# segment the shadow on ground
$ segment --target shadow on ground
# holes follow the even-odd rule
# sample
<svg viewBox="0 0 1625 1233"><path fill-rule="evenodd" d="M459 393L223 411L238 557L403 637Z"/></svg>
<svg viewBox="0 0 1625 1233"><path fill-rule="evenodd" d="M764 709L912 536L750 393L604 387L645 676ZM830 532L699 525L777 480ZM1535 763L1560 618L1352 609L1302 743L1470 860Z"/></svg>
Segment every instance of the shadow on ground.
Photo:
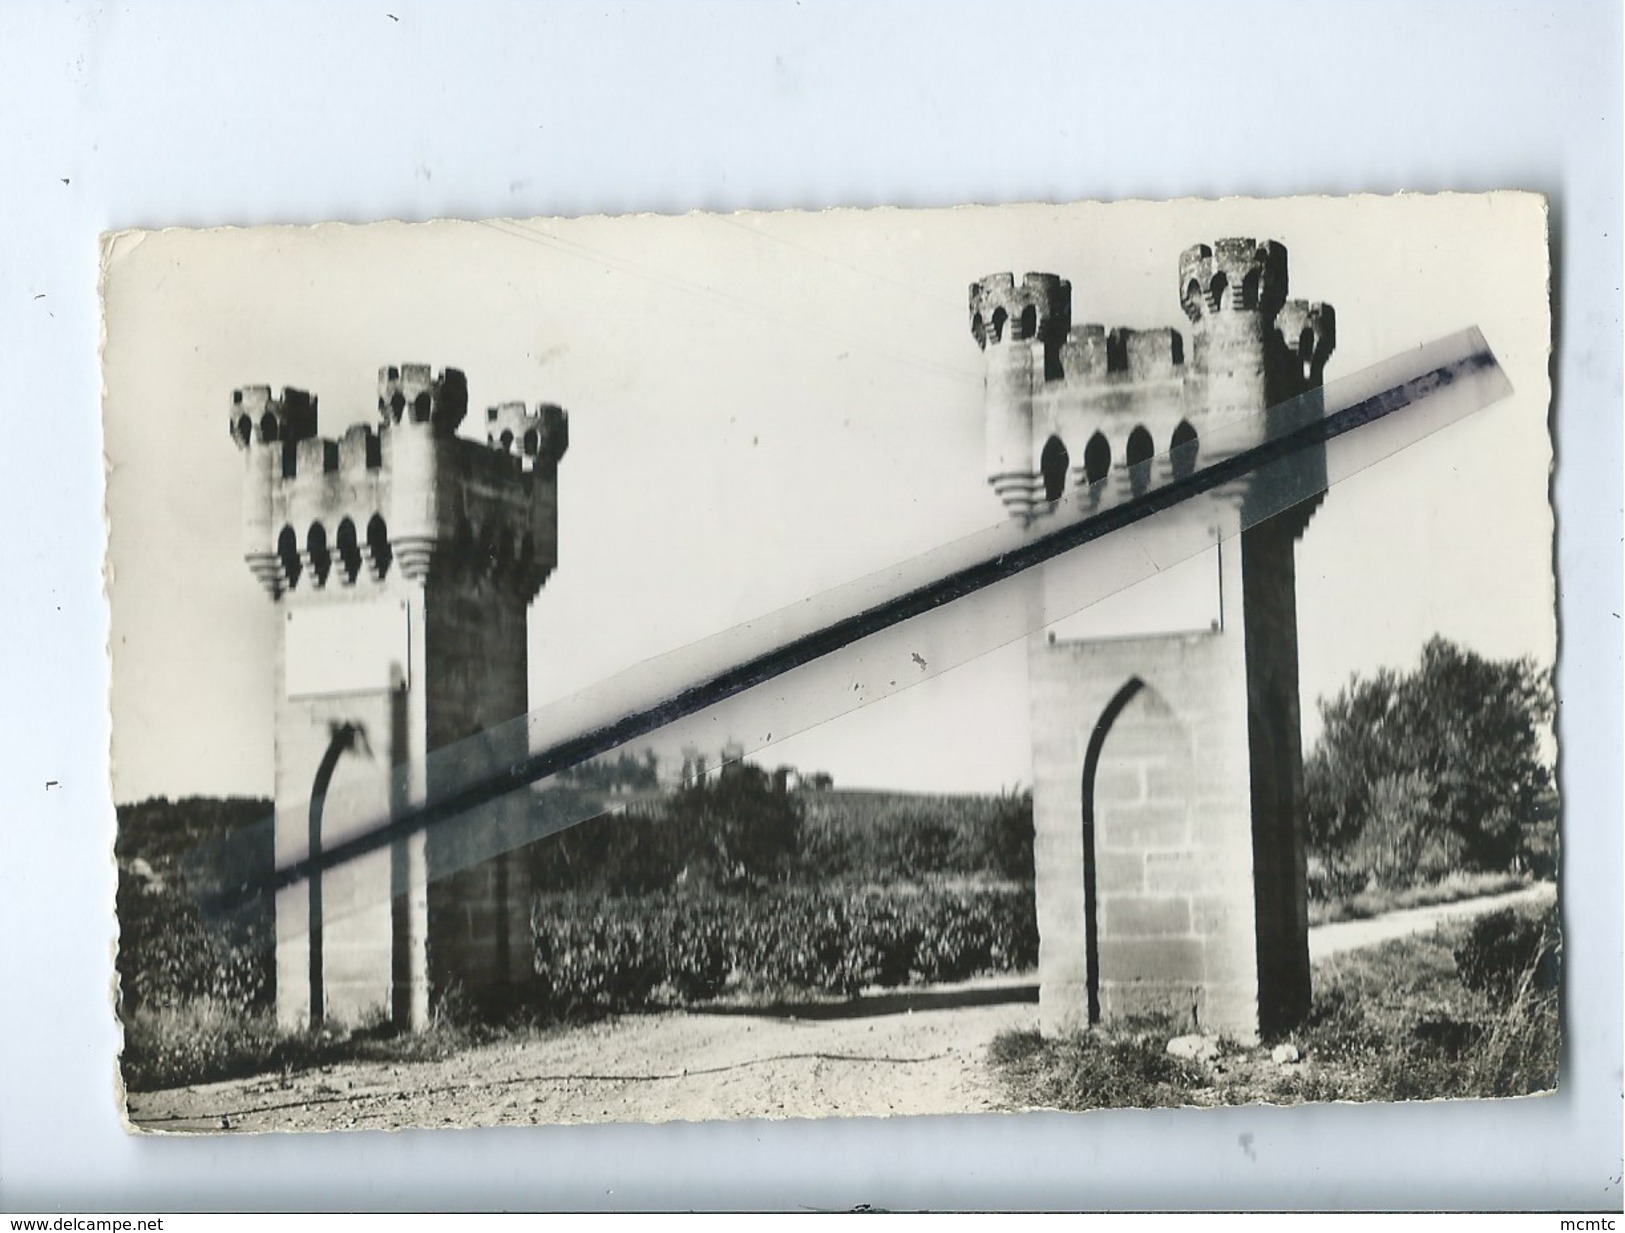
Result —
<svg viewBox="0 0 1625 1233"><path fill-rule="evenodd" d="M1039 1002L1039 985L1035 982L960 989L927 989L860 996L841 1002L782 1001L764 1005L706 1005L690 1007L688 1013L692 1015L759 1017L812 1020L841 1020L970 1007Z"/></svg>

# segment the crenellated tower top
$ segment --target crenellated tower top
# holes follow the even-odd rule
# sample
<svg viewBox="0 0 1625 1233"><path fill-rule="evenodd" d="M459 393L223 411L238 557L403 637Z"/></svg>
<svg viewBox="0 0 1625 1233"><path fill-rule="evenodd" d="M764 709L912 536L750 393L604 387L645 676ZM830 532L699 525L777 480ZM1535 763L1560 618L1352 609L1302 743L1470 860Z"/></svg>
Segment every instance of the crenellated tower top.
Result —
<svg viewBox="0 0 1625 1233"><path fill-rule="evenodd" d="M485 442L457 436L469 406L466 378L454 367L435 374L427 364L401 364L378 369L378 425L354 424L338 439L318 436L317 399L303 390L248 386L233 392L229 422L231 437L245 455L244 553L250 568L273 598L309 596L342 588L389 584L395 576L420 585L436 577L530 601L556 564L557 464L568 446L568 420L563 410L552 404L503 403L490 409Z"/></svg>
<svg viewBox="0 0 1625 1233"><path fill-rule="evenodd" d="M981 348L1006 342L1040 341L1050 346L1058 346L1070 327L1071 289L1069 282L1053 274L1027 273L1018 288L1011 273L990 276L970 285L971 330Z"/></svg>
<svg viewBox="0 0 1625 1233"><path fill-rule="evenodd" d="M1289 299L1287 250L1278 241L1230 238L1186 248L1178 260L1178 299L1190 324L1190 349L1180 331L1072 323L1070 282L1052 273L995 274L970 284L969 327L986 360L988 480L1013 516L1029 517L1074 486L1099 492L1110 478L1136 491L1153 480L1148 461L1163 455L1165 469L1195 464L1196 443L1212 425L1246 418L1319 386L1335 341L1335 316L1330 306ZM1185 446L1177 460L1166 456L1174 446Z"/></svg>
<svg viewBox="0 0 1625 1233"><path fill-rule="evenodd" d="M468 400L466 380L460 369L446 369L437 377L431 376L431 366L422 363L380 367L378 378L378 409L381 419L387 424L430 424L440 435L453 435L466 417Z"/></svg>
<svg viewBox="0 0 1625 1233"><path fill-rule="evenodd" d="M1184 251L1179 260L1180 301L1189 320L1198 327L1227 313L1257 313L1270 320L1285 301L1288 289L1287 249L1273 240L1260 243L1246 237L1220 240L1216 245L1197 244Z"/></svg>
<svg viewBox="0 0 1625 1233"><path fill-rule="evenodd" d="M539 404L532 413L524 402L505 402L487 409L486 445L520 459L523 470L554 468L568 447L568 418L561 407L548 403Z"/></svg>

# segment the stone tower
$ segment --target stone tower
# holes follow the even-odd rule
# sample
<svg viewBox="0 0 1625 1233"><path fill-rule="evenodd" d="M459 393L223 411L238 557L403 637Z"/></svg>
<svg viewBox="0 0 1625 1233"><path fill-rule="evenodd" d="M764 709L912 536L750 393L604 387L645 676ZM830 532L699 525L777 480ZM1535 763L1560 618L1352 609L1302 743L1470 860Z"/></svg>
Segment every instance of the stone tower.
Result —
<svg viewBox="0 0 1625 1233"><path fill-rule="evenodd" d="M245 560L280 609L276 669L276 858L279 869L385 822L434 793L432 753L521 716L527 709L527 608L556 563L557 465L567 445L567 418L558 407L506 403L488 410L484 442L457 437L468 406L463 373L405 364L379 370L377 426L355 425L337 440L318 437L316 398L301 391L248 387L234 391L229 428L247 463L243 514ZM418 1029L427 1023L430 995L455 989L477 1001L499 996L530 973L528 893L522 862L499 856L459 870L457 827L404 839L279 891L277 899L277 1018L287 1026L387 1018Z"/></svg>
<svg viewBox="0 0 1625 1233"><path fill-rule="evenodd" d="M1142 1013L1169 1013L1195 1030L1225 1032L1247 1041L1302 1016L1309 1000L1294 564L1294 547L1315 507L1310 501L1264 520L1191 565L1213 619L1167 630L1155 618L1102 636L1070 637L1058 627L1029 638L1042 1025L1048 1033ZM1083 487L1085 504L1141 490L1201 465L1203 435L1318 389L1335 337L1331 307L1287 300L1287 255L1279 243L1229 239L1188 249L1179 260L1179 298L1191 326L1189 355L1180 332L1071 325L1071 285L1053 274L995 275L970 286L971 331L986 356L987 478L1014 518L1042 518L1048 502ZM1254 495L1244 481L1220 495L1245 507Z"/></svg>

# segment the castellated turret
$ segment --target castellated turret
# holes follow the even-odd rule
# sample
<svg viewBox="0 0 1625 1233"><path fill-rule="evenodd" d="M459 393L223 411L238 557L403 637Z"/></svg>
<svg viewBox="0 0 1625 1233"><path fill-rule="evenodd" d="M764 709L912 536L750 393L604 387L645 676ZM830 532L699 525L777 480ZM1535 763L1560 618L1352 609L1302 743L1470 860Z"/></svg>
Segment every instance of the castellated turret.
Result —
<svg viewBox="0 0 1625 1233"><path fill-rule="evenodd" d="M488 412L492 430L484 444L455 435L468 410L465 375L453 368L432 376L428 365L408 364L379 369L377 426L353 425L338 439L317 437L317 399L302 391L287 388L276 398L266 386L245 387L232 393L231 436L248 456L244 511L245 559L273 598L298 589L337 589L381 582L392 569L419 583L438 570L462 570L471 580L533 599L556 563L557 464L567 447L567 417L559 407L545 403L530 414L523 403L504 403Z"/></svg>
<svg viewBox="0 0 1625 1233"><path fill-rule="evenodd" d="M1188 505L1192 519L1208 516L1213 545L1096 609L1033 631L1028 640L1041 1027L1051 1033L1156 1013L1194 1029L1250 1040L1291 1027L1308 1010L1310 993L1294 548L1319 497L1280 510L1278 494L1248 475L1208 495L1226 506ZM1321 414L1320 384L1336 338L1332 308L1289 298L1287 252L1279 243L1234 238L1188 248L1178 260L1175 292L1188 332L1072 323L1069 283L1053 275L995 275L970 285L969 326L986 362L986 477L1012 517L1037 520L1074 490L1084 509L1146 491ZM1088 570L1088 549L1053 561L1052 570ZM1324 451L1303 449L1292 465L1324 469Z"/></svg>
<svg viewBox="0 0 1625 1233"><path fill-rule="evenodd" d="M1200 441L1209 428L1261 412L1318 386L1336 338L1331 306L1288 300L1287 253L1278 242L1236 238L1191 247L1178 259L1179 301L1190 324L1190 348L1178 329L1135 329L1071 323L1071 284L1051 274L993 275L970 285L971 332L986 357L987 479L1012 516L1031 517L1073 488L1088 487L1097 501L1108 493L1124 496L1196 465L1200 444L1167 458L1168 451ZM1162 475L1144 464L1161 455Z"/></svg>
<svg viewBox="0 0 1625 1233"><path fill-rule="evenodd" d="M376 424L357 423L335 439L318 435L316 398L300 390L247 386L232 393L229 433L245 457L244 556L280 611L276 649L276 860L283 870L318 856L330 846L419 806L477 765L500 764L523 754L524 732L512 723L528 711L528 608L557 562L558 464L567 447L567 418L558 406L504 402L487 411L484 441L457 435L468 411L468 384L460 371L407 363L379 369ZM503 999L532 977L527 866L500 838L523 830L524 793L432 833L421 833L288 886L277 892L277 1015L289 1027L390 1017L405 1027L424 1027L433 997L455 988L476 1001ZM469 852L503 853L471 865Z"/></svg>

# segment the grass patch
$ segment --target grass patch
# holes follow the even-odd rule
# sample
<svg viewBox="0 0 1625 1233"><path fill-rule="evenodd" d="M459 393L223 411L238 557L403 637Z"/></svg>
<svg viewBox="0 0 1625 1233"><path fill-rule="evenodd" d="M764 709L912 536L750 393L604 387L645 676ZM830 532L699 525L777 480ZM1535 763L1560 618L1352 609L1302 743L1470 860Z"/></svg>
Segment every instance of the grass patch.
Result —
<svg viewBox="0 0 1625 1233"><path fill-rule="evenodd" d="M1013 1106L1070 1109L1301 1102L1513 1097L1551 1090L1557 1083L1559 1040L1557 965L1561 955L1554 910L1504 912L1328 959L1316 967L1314 1004L1305 1024L1286 1038L1301 1054L1300 1062L1277 1065L1271 1057L1272 1041L1248 1049L1221 1042L1219 1057L1206 1066L1170 1057L1165 1042L1186 1029L1172 1024L1106 1027L1048 1041L1029 1031L1002 1035L989 1053L995 1073Z"/></svg>
<svg viewBox="0 0 1625 1233"><path fill-rule="evenodd" d="M291 1073L350 1061L408 1063L442 1060L463 1049L500 1041L535 1037L553 1030L555 1024L520 1013L496 1022L480 1022L443 1007L423 1033L404 1032L385 1022L350 1028L292 1031L280 1028L269 1014L246 1014L239 1008L215 998L203 997L158 1009L142 1008L127 1016L120 1068L128 1091L150 1091L278 1072Z"/></svg>
<svg viewBox="0 0 1625 1233"><path fill-rule="evenodd" d="M1212 1085L1206 1067L1169 1055L1165 1043L1181 1032L1170 1024L1150 1021L1126 1029L1095 1030L1047 1041L1035 1031L1006 1032L995 1039L988 1055L1012 1102L1023 1107L1074 1109L1129 1107L1166 1107L1193 1104L1192 1093Z"/></svg>
<svg viewBox="0 0 1625 1233"><path fill-rule="evenodd" d="M1371 888L1352 895L1324 900L1312 900L1308 906L1309 925L1315 926L1349 920L1368 919L1391 912L1455 902L1466 899L1511 892L1531 885L1532 879L1525 874L1455 872L1435 882L1399 889Z"/></svg>

